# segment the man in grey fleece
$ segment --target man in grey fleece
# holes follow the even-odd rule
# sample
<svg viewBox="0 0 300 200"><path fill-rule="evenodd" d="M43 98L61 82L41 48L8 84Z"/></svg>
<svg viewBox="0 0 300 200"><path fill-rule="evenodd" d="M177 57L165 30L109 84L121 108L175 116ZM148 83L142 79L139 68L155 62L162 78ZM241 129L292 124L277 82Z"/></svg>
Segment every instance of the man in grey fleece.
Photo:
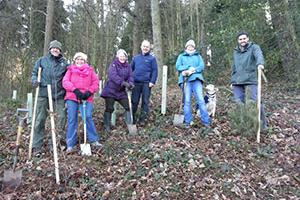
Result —
<svg viewBox="0 0 300 200"><path fill-rule="evenodd" d="M238 46L234 49L232 70L231 83L233 87L234 99L237 103L245 103L245 93L247 86L250 90L251 100L256 101L257 99L258 69L264 69L264 58L260 46L254 43L249 41L249 33L242 31L237 34L237 38ZM265 115L264 109L262 104L261 109L261 119L263 124L263 128L266 129L267 127L267 121Z"/></svg>

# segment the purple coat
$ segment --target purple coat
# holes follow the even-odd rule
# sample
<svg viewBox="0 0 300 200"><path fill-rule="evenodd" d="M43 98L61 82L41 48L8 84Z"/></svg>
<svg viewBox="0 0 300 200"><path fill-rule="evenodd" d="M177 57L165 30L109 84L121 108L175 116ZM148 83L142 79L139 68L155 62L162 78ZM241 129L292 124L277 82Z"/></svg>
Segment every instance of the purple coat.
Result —
<svg viewBox="0 0 300 200"><path fill-rule="evenodd" d="M117 99L115 100L127 99L127 94L125 90L125 87L121 84L125 81L130 83L133 84L133 76L131 68L127 61L124 63L120 63L118 59L119 58L115 58L109 67L108 74L108 80L102 92L101 97L106 98L108 98L106 97Z"/></svg>

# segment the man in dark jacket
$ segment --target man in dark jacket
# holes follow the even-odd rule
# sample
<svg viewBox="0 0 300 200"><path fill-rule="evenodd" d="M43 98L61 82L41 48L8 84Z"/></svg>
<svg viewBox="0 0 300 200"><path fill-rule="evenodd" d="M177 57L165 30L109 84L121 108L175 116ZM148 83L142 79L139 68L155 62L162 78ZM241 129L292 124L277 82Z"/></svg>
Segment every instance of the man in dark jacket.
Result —
<svg viewBox="0 0 300 200"><path fill-rule="evenodd" d="M149 103L151 92L151 88L155 85L157 77L158 70L156 58L150 54L150 41L144 40L141 45L141 54L135 55L131 63L132 71L133 71L134 83L135 86L133 90L132 97L132 106L134 118L134 124L136 121L136 114L140 98L142 95L142 109L139 120L140 123L144 123L148 116L149 112Z"/></svg>
<svg viewBox="0 0 300 200"><path fill-rule="evenodd" d="M68 64L66 59L62 56L61 52L62 48L62 45L59 41L55 40L49 43L49 53L43 57L39 58L35 64L32 74L31 80L34 87L40 86L39 92L39 96L37 101L36 120L34 129L33 146L33 151L36 155L40 151L43 143L45 131L45 124L48 113L47 114L47 109L49 109L49 103L48 98L47 85L50 84L51 85L54 110L57 114L57 119L56 127L58 131L60 138L64 138L63 133L65 125L66 113L64 97L66 92L62 85L62 80L66 72ZM41 79L38 83L38 70L40 66L42 68ZM52 149L52 141L50 136L49 141L49 149Z"/></svg>
<svg viewBox="0 0 300 200"><path fill-rule="evenodd" d="M237 38L238 46L234 49L233 58L232 74L231 79L231 83L233 87L234 98L236 102L240 103L245 103L245 93L246 87L249 87L251 95L251 100L256 101L257 97L258 69L264 70L264 58L261 49L258 45L254 43L249 41L249 34L243 31L238 33ZM264 112L263 106L262 104L261 111L261 119L263 123L263 127L267 129L267 123Z"/></svg>

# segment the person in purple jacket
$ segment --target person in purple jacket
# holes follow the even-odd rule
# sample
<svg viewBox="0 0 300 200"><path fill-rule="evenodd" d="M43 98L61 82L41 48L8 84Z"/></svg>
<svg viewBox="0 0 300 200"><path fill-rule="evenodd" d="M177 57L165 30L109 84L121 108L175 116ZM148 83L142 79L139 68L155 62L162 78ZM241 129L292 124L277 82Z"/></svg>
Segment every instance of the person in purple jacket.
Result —
<svg viewBox="0 0 300 200"><path fill-rule="evenodd" d="M144 40L141 45L141 53L135 56L134 57L131 63L131 67L133 72L134 82L135 87L134 87L132 95L132 106L134 123L136 123L136 114L140 98L142 95L142 106L141 104L142 110L139 119L139 123L143 124L148 117L149 111L149 102L151 93L151 89L155 84L157 79L158 69L156 58L150 54L150 41Z"/></svg>
<svg viewBox="0 0 300 200"><path fill-rule="evenodd" d="M131 124L130 110L129 108L128 97L126 91L126 89L131 91L134 87L132 71L130 66L128 62L128 56L125 50L119 49L114 60L112 62L109 67L108 74L108 80L105 86L101 95L105 100L104 124L104 130L109 133L111 126L111 115L114 110L114 106L115 100L119 102L125 110L125 120L127 124Z"/></svg>

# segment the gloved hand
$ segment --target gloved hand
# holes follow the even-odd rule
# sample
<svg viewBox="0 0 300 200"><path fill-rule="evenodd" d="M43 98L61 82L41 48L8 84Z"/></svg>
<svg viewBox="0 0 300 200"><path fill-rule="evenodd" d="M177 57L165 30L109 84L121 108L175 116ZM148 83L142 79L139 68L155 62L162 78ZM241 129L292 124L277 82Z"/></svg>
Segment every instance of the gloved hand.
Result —
<svg viewBox="0 0 300 200"><path fill-rule="evenodd" d="M36 80L32 82L32 86L35 88L39 86L40 86L40 82L39 82Z"/></svg>
<svg viewBox="0 0 300 200"><path fill-rule="evenodd" d="M78 89L76 89L72 92L74 92L78 100L82 100L83 98L83 93Z"/></svg>
<svg viewBox="0 0 300 200"><path fill-rule="evenodd" d="M89 91L86 91L83 95L82 100L86 100L93 94Z"/></svg>
<svg viewBox="0 0 300 200"><path fill-rule="evenodd" d="M131 84L125 81L123 81L122 86L128 89L130 89L131 86L129 85Z"/></svg>
<svg viewBox="0 0 300 200"><path fill-rule="evenodd" d="M132 89L136 86L132 83L129 83L130 85L129 89L132 90L134 90Z"/></svg>

